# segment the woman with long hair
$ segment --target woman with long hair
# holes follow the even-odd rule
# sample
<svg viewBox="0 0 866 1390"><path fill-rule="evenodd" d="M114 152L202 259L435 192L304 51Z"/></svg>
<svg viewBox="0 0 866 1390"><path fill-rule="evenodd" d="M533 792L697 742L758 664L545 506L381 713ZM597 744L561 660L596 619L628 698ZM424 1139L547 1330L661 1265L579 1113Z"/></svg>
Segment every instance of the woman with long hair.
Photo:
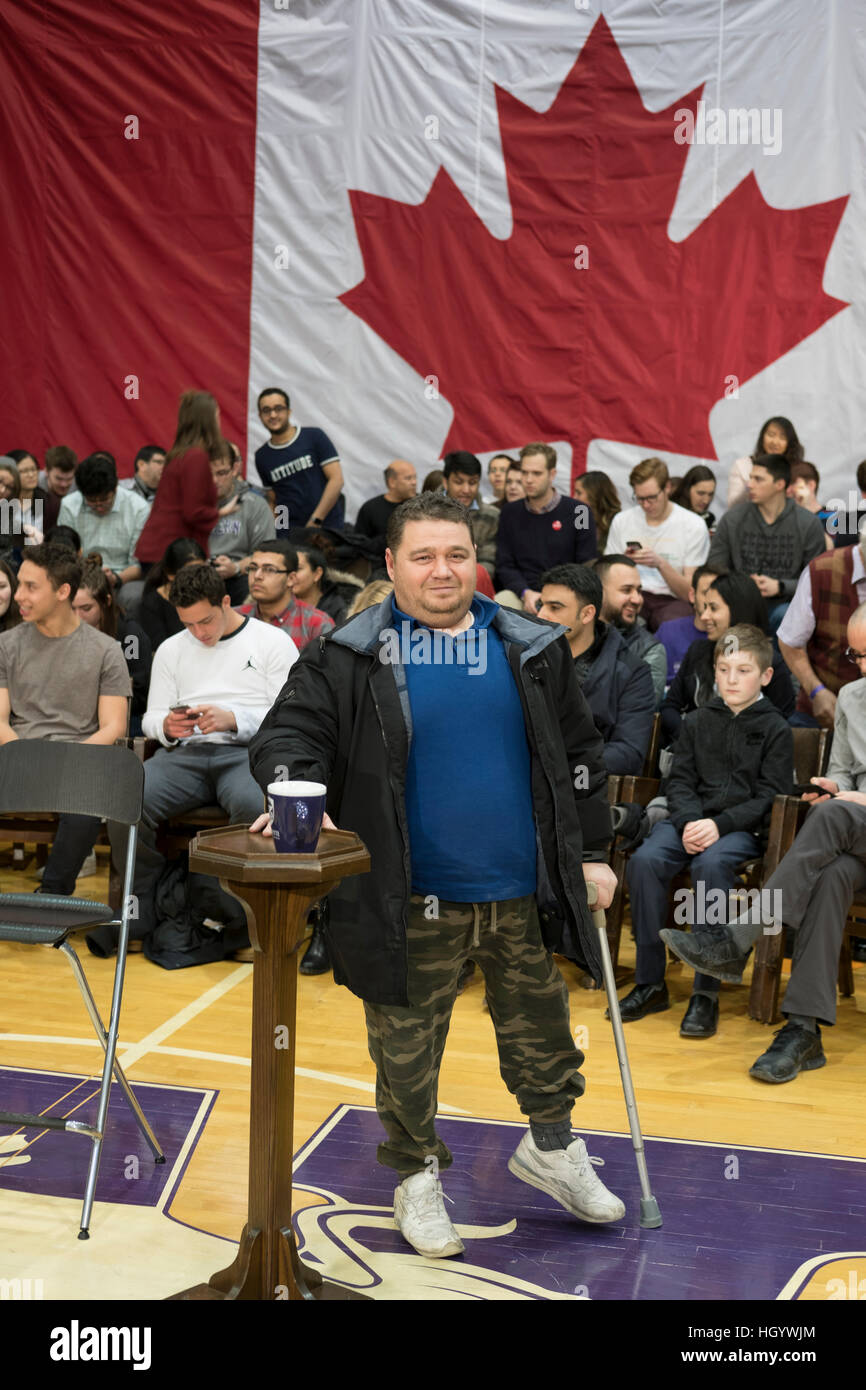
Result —
<svg viewBox="0 0 866 1390"><path fill-rule="evenodd" d="M671 501L687 510L701 516L710 531L714 527L715 517L709 509L715 496L716 478L711 469L705 465L699 464L690 468L671 493Z"/></svg>
<svg viewBox="0 0 866 1390"><path fill-rule="evenodd" d="M778 416L769 418L761 428L754 451L750 456L737 459L730 470L727 503L728 508L748 498L748 481L754 460L762 454L780 454L785 456L790 465L804 459L804 449L790 420L785 417Z"/></svg>
<svg viewBox="0 0 866 1390"><path fill-rule="evenodd" d="M4 559L0 559L0 633L8 631L21 623L22 619L14 596L17 585L17 579L14 571L9 563Z"/></svg>
<svg viewBox="0 0 866 1390"><path fill-rule="evenodd" d="M621 510L622 505L617 489L609 477L603 471L591 470L575 479L573 495L576 500L589 507L595 522L598 544L598 553L602 554L606 545L608 532L613 519Z"/></svg>
<svg viewBox="0 0 866 1390"><path fill-rule="evenodd" d="M85 558L82 578L73 601L73 607L80 619L119 642L126 661L132 683L132 701L130 713L130 735L134 737L142 733L141 719L146 709L153 653L150 641L140 625L126 616L116 603L111 586L103 570L101 556L92 552Z"/></svg>
<svg viewBox="0 0 866 1390"><path fill-rule="evenodd" d="M40 544L44 538L43 533L33 525L30 507L22 508L20 476L17 464L10 456L0 456L0 500L4 503L2 521L0 528L0 552L13 556L16 566L20 561L23 547L27 544Z"/></svg>
<svg viewBox="0 0 866 1390"><path fill-rule="evenodd" d="M183 625L177 615L177 611L168 600L168 593L176 574L186 565L192 563L207 563L207 553L197 541L183 537L171 542L156 565L152 566L145 581L138 617L154 651L168 637L183 631Z"/></svg>
<svg viewBox="0 0 866 1390"><path fill-rule="evenodd" d="M227 456L227 446L221 435L219 407L214 397L207 391L188 391L181 396L174 444L169 451L157 492L135 551L145 570L161 558L167 546L175 537L186 536L196 540L207 555L209 536L219 516L216 488L210 462ZM236 498L223 510L224 514L237 505Z"/></svg>
<svg viewBox="0 0 866 1390"><path fill-rule="evenodd" d="M719 637L731 627L743 623L756 627L769 635L769 624L765 600L750 575L727 570L718 575L706 590L703 609L695 623L708 634L691 644L660 707L663 745L667 746L677 736L684 714L708 702L715 694L714 647ZM787 719L795 711L795 696L789 672L779 653L774 649L772 679L763 692Z"/></svg>

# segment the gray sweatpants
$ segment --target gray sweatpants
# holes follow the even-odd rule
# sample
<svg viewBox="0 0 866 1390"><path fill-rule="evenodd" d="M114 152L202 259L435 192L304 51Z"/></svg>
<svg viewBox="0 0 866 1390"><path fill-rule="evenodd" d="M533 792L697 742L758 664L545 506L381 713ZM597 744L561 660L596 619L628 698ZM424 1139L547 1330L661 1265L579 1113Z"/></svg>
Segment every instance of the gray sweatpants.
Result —
<svg viewBox="0 0 866 1390"><path fill-rule="evenodd" d="M133 892L137 899L138 916L131 924L131 937L142 938L152 930L154 889L166 860L156 846L157 828L163 820L203 805L218 803L234 823L251 823L264 809L264 795L249 770L248 746L233 744L200 745L195 744L169 749L161 748L146 762L143 813L139 829ZM112 832L112 846L116 865L122 864L126 848L126 827L116 827L116 835Z"/></svg>
<svg viewBox="0 0 866 1390"><path fill-rule="evenodd" d="M791 975L782 1006L784 1013L815 1017L826 1025L835 1023L839 956L848 910L854 894L866 887L866 806L833 800L813 806L791 849L765 884L765 890L780 890L782 922L796 931Z"/></svg>

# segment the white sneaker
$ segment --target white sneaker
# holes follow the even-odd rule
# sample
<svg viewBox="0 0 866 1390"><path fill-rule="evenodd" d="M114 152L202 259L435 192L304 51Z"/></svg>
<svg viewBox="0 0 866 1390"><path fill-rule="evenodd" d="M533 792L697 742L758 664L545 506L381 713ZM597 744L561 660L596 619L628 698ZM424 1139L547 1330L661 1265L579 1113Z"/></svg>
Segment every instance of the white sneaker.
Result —
<svg viewBox="0 0 866 1390"><path fill-rule="evenodd" d="M95 875L97 871L97 866L95 850L86 857L78 874L78 878ZM34 876L40 880L44 877L44 865L35 870Z"/></svg>
<svg viewBox="0 0 866 1390"><path fill-rule="evenodd" d="M394 1216L396 1225L409 1244L421 1255L430 1258L440 1258L463 1253L465 1247L445 1211L441 1184L433 1173L426 1170L409 1176L394 1191Z"/></svg>
<svg viewBox="0 0 866 1390"><path fill-rule="evenodd" d="M549 1194L568 1211L587 1222L606 1223L621 1220L625 1214L625 1204L607 1189L595 1173L584 1141L578 1137L564 1150L542 1151L537 1148L531 1130L527 1130L507 1165L510 1172L523 1181Z"/></svg>

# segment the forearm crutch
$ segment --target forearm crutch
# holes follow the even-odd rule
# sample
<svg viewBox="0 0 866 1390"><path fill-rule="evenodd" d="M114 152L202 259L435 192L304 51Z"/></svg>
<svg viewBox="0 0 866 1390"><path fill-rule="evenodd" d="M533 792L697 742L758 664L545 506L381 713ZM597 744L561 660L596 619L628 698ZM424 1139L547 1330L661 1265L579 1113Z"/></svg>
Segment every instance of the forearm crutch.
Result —
<svg viewBox="0 0 866 1390"><path fill-rule="evenodd" d="M640 1124L630 1070L606 928L605 911L594 907L598 893L597 884L587 882L587 899L593 915L593 923L598 932L605 988L607 994L610 1020L612 1024L624 1095L641 1188L640 1211L640 1227L645 1228L657 1228L663 1224L657 1201L651 1191Z"/></svg>

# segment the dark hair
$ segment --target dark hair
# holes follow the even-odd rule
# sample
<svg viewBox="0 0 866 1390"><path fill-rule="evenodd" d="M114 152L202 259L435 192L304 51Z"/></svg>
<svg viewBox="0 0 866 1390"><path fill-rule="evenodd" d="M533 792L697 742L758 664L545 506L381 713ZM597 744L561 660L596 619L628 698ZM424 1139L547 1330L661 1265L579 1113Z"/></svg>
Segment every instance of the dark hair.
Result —
<svg viewBox="0 0 866 1390"><path fill-rule="evenodd" d="M134 463L134 468L140 461L149 463L156 454L166 454L166 450L160 446L149 444L142 447L135 456Z"/></svg>
<svg viewBox="0 0 866 1390"><path fill-rule="evenodd" d="M169 543L162 557L148 572L145 582L145 588L157 588L164 584L170 576L174 577L190 560L206 561L208 557L201 545L192 538L182 537Z"/></svg>
<svg viewBox="0 0 866 1390"><path fill-rule="evenodd" d="M99 630L108 636L116 639L117 635L118 610L113 598L111 586L103 570L99 557L95 556L88 556L84 563L79 590L85 589L89 592L100 608Z"/></svg>
<svg viewBox="0 0 866 1390"><path fill-rule="evenodd" d="M610 526L614 518L621 510L621 503L617 489L607 474L598 470L591 470L575 478L575 487L579 481L586 491L591 512L595 521L598 547L602 549L606 542Z"/></svg>
<svg viewBox="0 0 866 1390"><path fill-rule="evenodd" d="M818 470L815 465L807 461L800 461L792 464L790 468L790 479L791 483L798 479L803 479L813 481L816 486L816 490L820 485L820 475Z"/></svg>
<svg viewBox="0 0 866 1390"><path fill-rule="evenodd" d="M866 460L864 460L857 466L856 477L858 487L861 492L866 492Z"/></svg>
<svg viewBox="0 0 866 1390"><path fill-rule="evenodd" d="M771 417L762 425L752 457L753 462L757 462L758 458L764 451L763 441L765 432L770 425L775 425L785 433L787 444L783 457L790 463L801 461L804 456L804 447L800 442L793 424L785 417Z"/></svg>
<svg viewBox="0 0 866 1390"><path fill-rule="evenodd" d="M72 527L61 523L52 528L45 536L46 543L63 545L73 549L77 556L82 547L79 533Z"/></svg>
<svg viewBox="0 0 866 1390"><path fill-rule="evenodd" d="M773 651L772 640L764 631L745 623L739 623L732 626L713 643L713 667L722 658L743 652L751 653L755 656L759 670L762 673L773 666Z"/></svg>
<svg viewBox="0 0 866 1390"><path fill-rule="evenodd" d="M443 478L448 479L452 474L459 473L469 477L481 477L482 473L481 463L476 456L466 451L457 450L447 453L443 458Z"/></svg>
<svg viewBox="0 0 866 1390"><path fill-rule="evenodd" d="M213 566L206 564L183 567L177 574L171 585L168 597L169 601L175 608L189 607L204 600L215 607L220 607L226 594L226 589L223 579Z"/></svg>
<svg viewBox="0 0 866 1390"><path fill-rule="evenodd" d="M46 450L45 459L46 472L55 469L64 472L70 472L75 470L78 462L77 455L68 445L57 445Z"/></svg>
<svg viewBox="0 0 866 1390"><path fill-rule="evenodd" d="M73 599L81 581L82 566L76 555L71 552L68 546L43 541L41 545L27 547L23 554L22 563L26 560L46 571L51 585L55 592L64 584L68 584L70 588L69 601Z"/></svg>
<svg viewBox="0 0 866 1390"><path fill-rule="evenodd" d="M6 456L13 459L18 465L26 458L32 458L38 469L39 465L37 456L32 451L20 449L12 449L4 451Z"/></svg>
<svg viewBox="0 0 866 1390"><path fill-rule="evenodd" d="M457 523L464 526L469 530L471 543L475 544L468 512L461 505L450 498L439 493L424 492L402 503L393 511L388 521L386 531L386 546L394 553L399 547L406 524L413 521L438 520Z"/></svg>
<svg viewBox="0 0 866 1390"><path fill-rule="evenodd" d="M257 552L280 555L284 559L287 571L291 573L298 568L298 549L288 540L280 538L279 539L263 540L252 547L252 554Z"/></svg>
<svg viewBox="0 0 866 1390"><path fill-rule="evenodd" d="M76 483L79 491L85 499L100 497L116 491L118 482L115 463L103 454L91 454L79 464L76 475Z"/></svg>
<svg viewBox="0 0 866 1390"><path fill-rule="evenodd" d="M0 558L0 570L6 577L10 584L11 592L9 607L0 619L0 633L7 631L23 622L15 599L15 592L17 585L17 578L14 570L7 560Z"/></svg>
<svg viewBox="0 0 866 1390"><path fill-rule="evenodd" d="M624 565L637 569L638 567L635 561L623 554L607 554L598 557L595 561L594 566L596 572L600 577L603 583L609 570L612 566L617 564Z"/></svg>
<svg viewBox="0 0 866 1390"><path fill-rule="evenodd" d="M728 607L730 614L730 626L745 624L759 629L765 633L769 631L769 626L766 603L751 575L734 571L724 571L716 575L714 583L708 587L716 591Z"/></svg>
<svg viewBox="0 0 866 1390"><path fill-rule="evenodd" d="M167 456L167 463L189 450L195 448L203 449L212 460L221 456L224 448L224 443L217 421L217 403L213 395L206 391L186 391L180 398L176 436Z"/></svg>
<svg viewBox="0 0 866 1390"><path fill-rule="evenodd" d="M691 467L671 492L670 497L671 502L681 506L687 510L691 510L690 493L691 488L700 482L711 482L716 483L716 477L710 468L705 465L698 464Z"/></svg>
<svg viewBox="0 0 866 1390"><path fill-rule="evenodd" d="M444 475L441 469L434 469L427 474L422 485L422 493L433 492L438 492L441 488L444 481Z"/></svg>
<svg viewBox="0 0 866 1390"><path fill-rule="evenodd" d="M753 458L752 462L753 466L761 468L768 472L776 482L782 478L787 488L790 484L790 464L785 455L760 454Z"/></svg>
<svg viewBox="0 0 866 1390"><path fill-rule="evenodd" d="M295 568L297 568L297 561L300 554L305 556L312 571L322 569L322 579L324 579L328 566L328 559L324 552L317 546L302 544L296 547L296 557Z"/></svg>
<svg viewBox="0 0 866 1390"><path fill-rule="evenodd" d="M564 563L553 567L541 575L538 585L540 591L548 584L562 586L571 590L579 600L579 609L588 604L593 604L596 610L596 615L600 616L603 599L603 586L598 574L591 568L585 565L570 563Z"/></svg>
<svg viewBox="0 0 866 1390"><path fill-rule="evenodd" d="M690 583L690 587L696 591L700 579L709 574L716 577L721 574L727 572L721 569L716 568L706 563L695 568L692 573Z"/></svg>
<svg viewBox="0 0 866 1390"><path fill-rule="evenodd" d="M257 409L259 409L263 398L268 395L273 394L278 394L282 396L285 402L286 408L290 408L290 401L289 396L283 388L275 387L269 387L260 392L257 399Z"/></svg>

